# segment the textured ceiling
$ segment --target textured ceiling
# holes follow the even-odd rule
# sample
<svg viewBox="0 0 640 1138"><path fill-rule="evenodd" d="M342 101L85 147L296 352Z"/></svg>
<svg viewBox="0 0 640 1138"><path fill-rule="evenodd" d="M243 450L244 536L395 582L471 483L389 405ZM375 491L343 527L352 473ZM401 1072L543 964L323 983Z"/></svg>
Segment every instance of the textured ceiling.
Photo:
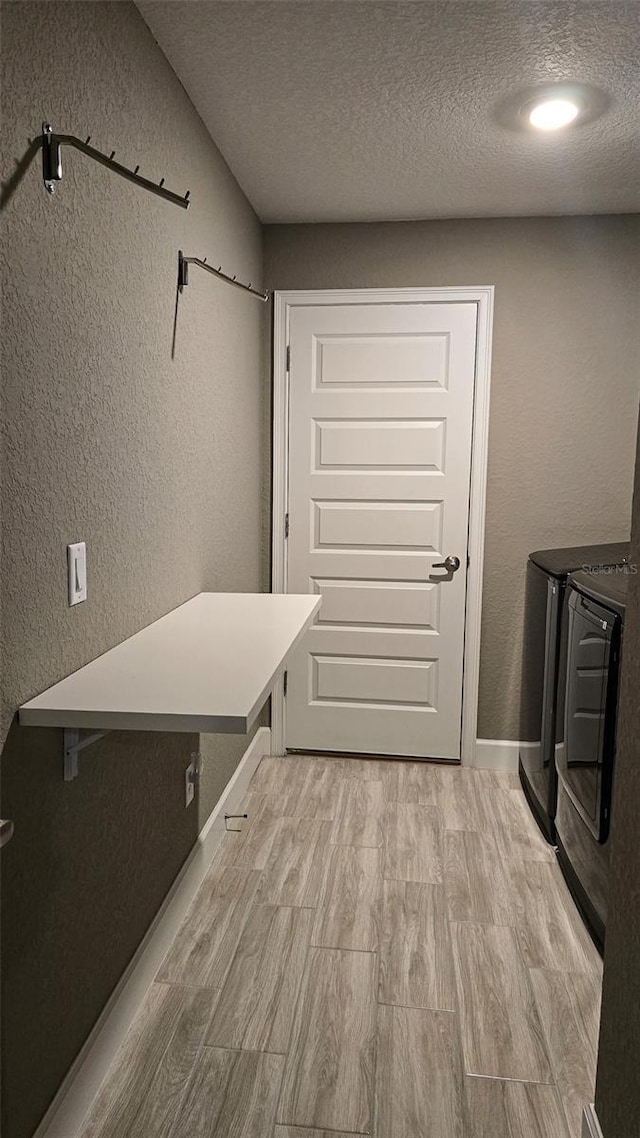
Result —
<svg viewBox="0 0 640 1138"><path fill-rule="evenodd" d="M137 0L139 8L260 218L265 222L369 220L639 211L640 207L640 0L412 0L402 3L373 0L169 0ZM607 91L612 105L601 119L554 135L515 132L500 125L495 107L522 87L565 80L591 83Z"/></svg>

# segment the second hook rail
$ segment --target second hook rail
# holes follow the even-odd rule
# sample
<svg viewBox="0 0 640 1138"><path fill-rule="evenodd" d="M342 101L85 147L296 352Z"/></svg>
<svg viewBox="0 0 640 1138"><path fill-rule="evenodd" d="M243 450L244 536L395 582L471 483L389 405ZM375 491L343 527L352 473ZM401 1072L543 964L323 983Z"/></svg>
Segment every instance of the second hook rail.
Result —
<svg viewBox="0 0 640 1138"><path fill-rule="evenodd" d="M178 257L178 286L181 293L188 282L188 265L194 264L229 284L248 292L263 302L267 302L270 295L268 291L262 291L254 287L251 282L246 284L238 280L236 276L225 273L221 266L215 267L207 263L207 258L187 257L179 250Z"/></svg>

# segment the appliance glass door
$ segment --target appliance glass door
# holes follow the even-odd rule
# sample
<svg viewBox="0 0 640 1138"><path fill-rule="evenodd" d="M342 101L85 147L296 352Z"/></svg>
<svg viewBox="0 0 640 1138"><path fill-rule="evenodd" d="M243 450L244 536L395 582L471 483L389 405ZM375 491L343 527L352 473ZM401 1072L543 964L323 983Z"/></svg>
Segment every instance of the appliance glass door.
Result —
<svg viewBox="0 0 640 1138"><path fill-rule="evenodd" d="M602 770L604 756L610 650L614 616L591 604L578 592L571 592L568 605L567 665L564 746L557 751L557 760L560 776L576 808L596 838L600 838L600 805Z"/></svg>

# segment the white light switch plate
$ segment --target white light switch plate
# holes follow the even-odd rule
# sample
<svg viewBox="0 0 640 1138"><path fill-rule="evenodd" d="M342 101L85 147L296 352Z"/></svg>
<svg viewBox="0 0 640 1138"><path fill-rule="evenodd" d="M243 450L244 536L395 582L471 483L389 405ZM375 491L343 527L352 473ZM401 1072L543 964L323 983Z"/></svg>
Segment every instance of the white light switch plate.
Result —
<svg viewBox="0 0 640 1138"><path fill-rule="evenodd" d="M67 549L68 569L68 589L69 605L73 606L87 599L86 545L85 541L68 545Z"/></svg>

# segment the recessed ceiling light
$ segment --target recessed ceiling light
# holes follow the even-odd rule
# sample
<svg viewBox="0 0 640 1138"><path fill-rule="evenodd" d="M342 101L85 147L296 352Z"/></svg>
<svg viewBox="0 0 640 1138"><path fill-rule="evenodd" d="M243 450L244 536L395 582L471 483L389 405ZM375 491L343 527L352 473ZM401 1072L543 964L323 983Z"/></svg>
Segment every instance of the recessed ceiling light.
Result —
<svg viewBox="0 0 640 1138"><path fill-rule="evenodd" d="M529 122L537 129L547 131L554 131L565 127L574 121L578 116L580 109L576 103L564 98L557 98L553 99L545 99L535 105L529 114Z"/></svg>
<svg viewBox="0 0 640 1138"><path fill-rule="evenodd" d="M538 134L552 134L572 124L576 129L598 118L608 110L611 104L610 96L600 89L582 82L565 81L558 83L547 83L513 92L494 109L495 119L507 129Z"/></svg>

